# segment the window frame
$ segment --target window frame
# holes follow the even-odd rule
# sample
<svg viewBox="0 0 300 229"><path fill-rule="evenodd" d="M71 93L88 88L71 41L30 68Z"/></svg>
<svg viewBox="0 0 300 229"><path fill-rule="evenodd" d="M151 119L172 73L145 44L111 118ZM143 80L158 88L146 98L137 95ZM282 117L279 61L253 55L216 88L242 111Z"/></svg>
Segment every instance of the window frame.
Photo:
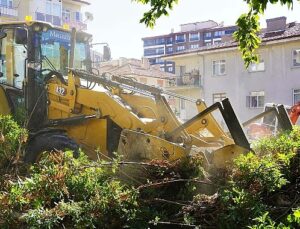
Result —
<svg viewBox="0 0 300 229"><path fill-rule="evenodd" d="M225 92L220 92L216 93L213 93L212 96L212 101L214 105L216 102L220 102L225 99L227 98L227 96Z"/></svg>
<svg viewBox="0 0 300 229"><path fill-rule="evenodd" d="M212 37L212 32L205 32L204 35L204 39L208 38L211 39Z"/></svg>
<svg viewBox="0 0 300 229"><path fill-rule="evenodd" d="M198 49L200 47L198 43L196 44L192 44L190 45L190 49Z"/></svg>
<svg viewBox="0 0 300 229"><path fill-rule="evenodd" d="M265 66L265 62L264 58L261 57L261 55L259 55L259 63L251 63L248 68L249 69L247 69L249 73L264 72L266 70ZM259 67L263 62L263 69L258 69L258 65ZM250 68L253 66L255 66L256 70L255 68L254 70Z"/></svg>
<svg viewBox="0 0 300 229"><path fill-rule="evenodd" d="M293 89L293 104L294 106L297 102L300 102L300 99L299 100L299 101L296 101L295 99L295 95L299 95L300 98L300 95L300 88L298 89ZM296 92L294 91L299 91L299 92L294 93Z"/></svg>
<svg viewBox="0 0 300 229"><path fill-rule="evenodd" d="M198 32L193 32L195 33L191 32L189 35L189 42L193 42L200 41L200 33ZM197 39L191 39L192 35L197 35Z"/></svg>
<svg viewBox="0 0 300 229"><path fill-rule="evenodd" d="M178 52L183 51L186 49L185 45L180 45L176 47L176 51ZM183 49L179 49L179 47L183 47Z"/></svg>
<svg viewBox="0 0 300 229"><path fill-rule="evenodd" d="M252 91L252 93L251 91L247 97L246 95L246 107L252 109L259 109L264 108L265 102L265 91ZM256 103L258 104L254 105L253 104L253 99L256 98ZM260 97L262 97L263 101L260 105L261 100L260 102ZM259 95L262 94L264 95Z"/></svg>
<svg viewBox="0 0 300 229"><path fill-rule="evenodd" d="M218 60L213 60L212 63L212 76L215 77L222 76L226 75L226 60L224 59L220 59ZM224 71L225 72L221 73L221 66L224 65ZM213 66L218 66L218 72L215 72L215 67Z"/></svg>
<svg viewBox="0 0 300 229"><path fill-rule="evenodd" d="M173 72L173 66L167 66L167 72Z"/></svg>
<svg viewBox="0 0 300 229"><path fill-rule="evenodd" d="M297 68L300 67L300 48L295 48L293 49L292 50L292 66L293 68ZM296 55L299 55L299 62L295 64L295 61L293 60L297 59L297 56L295 58L295 52L297 53Z"/></svg>
<svg viewBox="0 0 300 229"><path fill-rule="evenodd" d="M175 43L182 43L186 42L186 34L176 34L175 39ZM179 42L177 38L179 36L183 36L183 41L180 40Z"/></svg>

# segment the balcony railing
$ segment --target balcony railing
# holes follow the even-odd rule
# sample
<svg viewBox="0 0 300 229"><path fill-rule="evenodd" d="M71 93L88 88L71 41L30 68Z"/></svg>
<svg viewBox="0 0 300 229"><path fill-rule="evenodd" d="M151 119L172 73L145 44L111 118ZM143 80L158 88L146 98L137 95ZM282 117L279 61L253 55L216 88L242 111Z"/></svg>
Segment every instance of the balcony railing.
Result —
<svg viewBox="0 0 300 229"><path fill-rule="evenodd" d="M67 20L63 20L63 24L65 24L69 25L70 28L76 28L78 30L87 30L87 24L83 22L79 21Z"/></svg>
<svg viewBox="0 0 300 229"><path fill-rule="evenodd" d="M36 20L41 21L49 22L50 23L56 26L60 26L62 25L61 21L61 17L56 16L43 13L39 12L36 12Z"/></svg>
<svg viewBox="0 0 300 229"><path fill-rule="evenodd" d="M0 16L4 16L16 18L18 17L18 11L14 8L9 7L4 5L0 5Z"/></svg>
<svg viewBox="0 0 300 229"><path fill-rule="evenodd" d="M176 86L185 87L201 87L201 77L198 70L195 69L190 72L186 73L183 72L185 71L181 71L178 76L177 74L176 81Z"/></svg>

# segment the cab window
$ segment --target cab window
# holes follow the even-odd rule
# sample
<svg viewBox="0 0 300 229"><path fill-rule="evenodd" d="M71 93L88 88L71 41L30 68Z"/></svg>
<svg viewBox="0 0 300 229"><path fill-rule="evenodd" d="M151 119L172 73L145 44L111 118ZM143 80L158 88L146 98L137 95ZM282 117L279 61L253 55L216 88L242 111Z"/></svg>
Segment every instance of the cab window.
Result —
<svg viewBox="0 0 300 229"><path fill-rule="evenodd" d="M0 67L0 83L4 83L13 86L17 88L22 89L23 82L25 74L25 61L27 57L27 50L25 44L17 44L15 40L15 36L16 30L14 29L6 29L4 30L8 35L0 41L1 43Z"/></svg>

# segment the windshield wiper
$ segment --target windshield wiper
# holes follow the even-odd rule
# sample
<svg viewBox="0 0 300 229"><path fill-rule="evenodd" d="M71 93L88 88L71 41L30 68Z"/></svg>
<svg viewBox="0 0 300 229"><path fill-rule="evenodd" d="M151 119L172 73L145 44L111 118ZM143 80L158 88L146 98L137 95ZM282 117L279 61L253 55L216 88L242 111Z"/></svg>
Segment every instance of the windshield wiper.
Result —
<svg viewBox="0 0 300 229"><path fill-rule="evenodd" d="M42 56L42 60L46 60L47 64L49 65L52 70L57 71L57 70L53 64L52 63L47 56L43 55Z"/></svg>

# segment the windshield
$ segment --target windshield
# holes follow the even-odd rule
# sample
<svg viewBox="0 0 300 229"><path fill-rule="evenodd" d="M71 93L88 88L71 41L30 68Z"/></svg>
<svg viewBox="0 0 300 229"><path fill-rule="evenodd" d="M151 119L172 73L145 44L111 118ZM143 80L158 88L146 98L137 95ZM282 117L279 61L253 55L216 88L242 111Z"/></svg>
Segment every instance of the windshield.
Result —
<svg viewBox="0 0 300 229"><path fill-rule="evenodd" d="M46 32L42 32L41 41L41 50L43 58L43 69L52 69L53 67L58 71L59 71L65 75L67 74L67 68L69 64L70 53L71 43L71 34L68 32L52 29L51 29ZM84 69L88 71L86 63L89 58L88 46L87 42L82 41L79 39L77 39L75 51L74 62L74 68Z"/></svg>

